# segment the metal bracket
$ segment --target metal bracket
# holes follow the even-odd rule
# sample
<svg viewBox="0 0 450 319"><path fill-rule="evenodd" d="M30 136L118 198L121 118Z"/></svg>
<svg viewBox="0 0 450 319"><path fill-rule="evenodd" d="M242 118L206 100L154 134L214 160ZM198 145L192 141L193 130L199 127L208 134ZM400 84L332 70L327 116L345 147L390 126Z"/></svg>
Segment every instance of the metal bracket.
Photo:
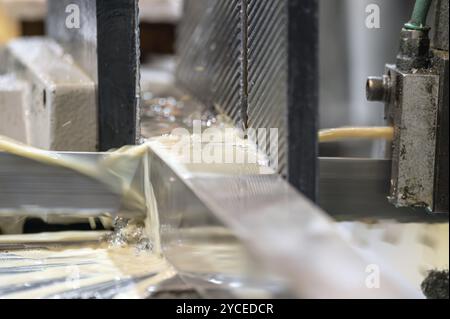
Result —
<svg viewBox="0 0 450 319"><path fill-rule="evenodd" d="M392 151L392 173L390 201L397 207L425 207L433 211L434 203L434 189L436 154L436 139L439 93L439 76L428 71L413 73L403 72L394 66L387 66L387 73L391 82L391 99L388 104L387 109L388 116L395 129Z"/></svg>

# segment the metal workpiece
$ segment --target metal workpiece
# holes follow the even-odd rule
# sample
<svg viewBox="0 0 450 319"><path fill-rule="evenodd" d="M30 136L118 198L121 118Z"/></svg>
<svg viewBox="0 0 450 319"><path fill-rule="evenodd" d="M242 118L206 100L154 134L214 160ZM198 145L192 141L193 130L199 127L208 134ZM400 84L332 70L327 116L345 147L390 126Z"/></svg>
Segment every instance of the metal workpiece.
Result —
<svg viewBox="0 0 450 319"><path fill-rule="evenodd" d="M380 261L358 253L347 239L343 239L331 218L276 174L262 175L242 174L244 167L231 165L226 174L211 174L215 170L208 165L196 166L180 164L167 149L152 142L149 149L148 163L145 159L136 175L138 185L148 178L159 220L159 231L164 255L175 268L185 283L194 288L203 296L224 296L224 292L229 294L229 298L242 297L365 298L419 298L415 291L403 282L401 275L385 270L382 289L367 289L366 284L366 266L372 264L381 265ZM80 209L77 216L95 216L103 210L116 211L121 203L103 185L73 172L0 153L0 207L10 202L25 209L31 208L18 203L26 201L31 205L55 206L60 205L66 208L63 213L54 209L29 211L28 213L45 212L45 216L70 216L68 208ZM322 167L326 184L337 182L331 172L341 172L347 175L346 183L329 185L328 190L332 192L348 190L347 194L339 198L340 202L349 206L345 208L340 204L339 209L350 212L366 209L372 203L365 201L351 201L356 196L369 198L360 192L377 190L382 185L388 185L389 180L379 180L380 176L388 176L389 163L359 163L336 159L327 159ZM74 154L82 160L97 161L102 154ZM337 272L346 276L334 276ZM383 208L375 204L374 209ZM332 265L333 273L328 271Z"/></svg>
<svg viewBox="0 0 450 319"><path fill-rule="evenodd" d="M189 179L182 173L175 171L173 166L168 165L166 156L163 157L152 152L149 161L149 175L157 205L159 219L161 242L165 257L176 269L183 281L206 297L219 296L223 297L225 292L227 298L236 298L246 296L244 292L239 292L248 288L256 291L264 290L264 286L276 286L275 292L281 289L281 294L287 294L286 287L282 287L279 282L271 282L276 279L264 278L255 273L251 273L250 269L257 269L253 258L234 234L214 213L208 205L198 197ZM278 297L266 291L263 297ZM227 190L222 186L221 191Z"/></svg>
<svg viewBox="0 0 450 319"><path fill-rule="evenodd" d="M21 217L71 216L95 217L117 212L120 207L120 197L106 186L100 182L69 169L60 167L47 165L31 160L0 152L0 216ZM82 161L96 161L103 155L95 153L81 153L70 156L79 156Z"/></svg>
<svg viewBox="0 0 450 319"><path fill-rule="evenodd" d="M138 0L49 0L48 4L47 31L49 36L59 42L74 59L77 64L94 80L97 88L97 99L94 105L98 109L99 137L98 149L103 152L126 145L134 145L139 138L138 134L139 116L139 60L140 56L139 43L139 31ZM69 27L65 24L69 14L74 12L67 9L69 5L75 6L79 11L80 23L79 27Z"/></svg>
<svg viewBox="0 0 450 319"><path fill-rule="evenodd" d="M232 285L244 278L245 288L249 281L272 287L285 287L285 291L275 288L271 288L283 295L310 298L363 298L397 296L416 298L415 293L402 284L393 273L386 274L383 289L368 289L365 285L364 270L370 262L360 255L341 238L331 219L278 175L242 175L240 168L233 174L211 176L207 171L191 171L188 166L179 165L171 159L171 155L153 144L149 164L150 179L153 185L159 185L153 189L157 200L162 243L165 255L187 282L194 284L199 282L220 283L238 294L240 285ZM224 262L231 252L221 249L220 243L235 242L238 246L231 251L241 257ZM207 251L201 249L204 242L216 242L215 249ZM345 271L346 277L332 275ZM335 268L331 274L328 269L331 264ZM195 264L182 261L195 260Z"/></svg>
<svg viewBox="0 0 450 319"><path fill-rule="evenodd" d="M439 75L427 72L421 73L405 73L393 66L387 66L387 72L390 76L394 90L389 102L388 119L395 129L392 147L392 175L390 199L393 204L398 207L425 207L432 211L434 210L435 175L437 128L439 93Z"/></svg>
<svg viewBox="0 0 450 319"><path fill-rule="evenodd" d="M120 213L126 215L130 212L122 211L121 196L102 183L72 170L59 167L45 165L38 162L3 153L0 153L0 215L11 216L25 216L42 217L43 214L47 216L82 215L92 217L101 216L106 213L115 214ZM436 215L432 218L425 209L415 208L396 208L387 202L387 197L390 187L391 168L392 164L390 160L350 159L344 158L321 158L319 162L320 170L319 184L321 192L318 202L320 207L337 220L361 220L369 218L374 220L381 219L395 220L399 222L432 222L441 220ZM151 172L159 179L163 179L165 175L173 176L168 166L163 161L157 161L152 164L158 167ZM77 157L83 161L96 162L105 154L97 153L62 153ZM159 207L168 211L174 209L181 212L190 207L190 205L166 207L162 202ZM159 188L155 188L155 193L163 192ZM197 209L192 206L192 212ZM162 193L160 197L165 198ZM166 185L167 181L161 185Z"/></svg>

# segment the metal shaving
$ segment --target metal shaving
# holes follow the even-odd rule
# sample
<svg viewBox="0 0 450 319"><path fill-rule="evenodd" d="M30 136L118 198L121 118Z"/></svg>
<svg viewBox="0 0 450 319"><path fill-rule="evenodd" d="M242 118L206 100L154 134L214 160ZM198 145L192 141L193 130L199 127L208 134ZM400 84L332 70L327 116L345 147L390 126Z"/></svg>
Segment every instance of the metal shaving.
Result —
<svg viewBox="0 0 450 319"><path fill-rule="evenodd" d="M131 246L136 248L136 254L140 254L142 252L153 252L153 244L150 239L146 236L144 223L133 220L128 219L121 217L116 217L113 223L114 231L103 238L103 241L107 242L111 248Z"/></svg>

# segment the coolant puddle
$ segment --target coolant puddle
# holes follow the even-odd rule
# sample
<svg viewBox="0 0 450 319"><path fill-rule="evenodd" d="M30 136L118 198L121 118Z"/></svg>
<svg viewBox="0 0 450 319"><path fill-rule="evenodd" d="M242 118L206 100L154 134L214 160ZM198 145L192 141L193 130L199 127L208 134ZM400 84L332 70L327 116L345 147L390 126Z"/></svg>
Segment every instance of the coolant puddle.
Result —
<svg viewBox="0 0 450 319"><path fill-rule="evenodd" d="M28 299L42 298L49 299L109 299L114 298L138 299L151 297L153 291L157 291L159 285L176 276L176 272L170 264L158 254L153 253L151 242L144 234L143 227L120 219L119 224L114 232L65 232L48 234L0 236L0 298L7 299L23 298Z"/></svg>

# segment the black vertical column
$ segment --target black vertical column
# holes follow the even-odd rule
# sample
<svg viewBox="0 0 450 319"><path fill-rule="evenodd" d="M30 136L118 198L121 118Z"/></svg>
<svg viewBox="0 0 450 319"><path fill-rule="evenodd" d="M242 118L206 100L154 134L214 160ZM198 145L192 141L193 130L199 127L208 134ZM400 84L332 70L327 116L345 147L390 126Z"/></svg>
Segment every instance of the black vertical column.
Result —
<svg viewBox="0 0 450 319"><path fill-rule="evenodd" d="M311 199L315 201L317 197L318 187L318 118L318 82L319 74L318 51L319 32L318 27L318 0L288 0L289 4L288 9L289 22L288 33L288 73L288 113L287 120L288 124L289 162L288 174L289 182Z"/></svg>
<svg viewBox="0 0 450 319"><path fill-rule="evenodd" d="M99 116L99 149L104 151L126 145L135 144L137 140L138 128L139 78L139 37L138 0L97 0L97 7L98 75L99 79L98 88Z"/></svg>
<svg viewBox="0 0 450 319"><path fill-rule="evenodd" d="M67 52L71 54L75 61L97 84L97 98L99 137L99 150L104 151L136 143L138 135L139 71L139 35L138 0L49 0L48 5L47 30L49 36L53 38L64 47ZM68 9L70 5L77 5L80 17L80 26L68 28L66 24L66 20L69 14Z"/></svg>

